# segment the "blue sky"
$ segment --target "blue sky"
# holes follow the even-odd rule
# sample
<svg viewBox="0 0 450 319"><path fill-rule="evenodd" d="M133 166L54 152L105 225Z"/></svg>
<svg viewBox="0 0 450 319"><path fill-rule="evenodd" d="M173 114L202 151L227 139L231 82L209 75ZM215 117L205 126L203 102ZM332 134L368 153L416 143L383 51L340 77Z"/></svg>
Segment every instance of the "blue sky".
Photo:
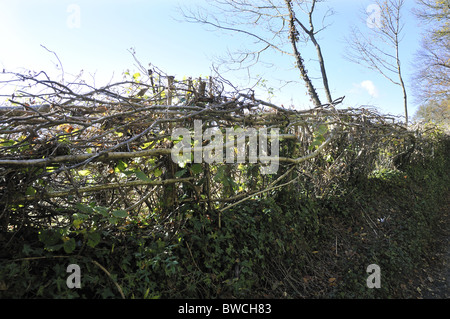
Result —
<svg viewBox="0 0 450 319"><path fill-rule="evenodd" d="M227 50L234 51L249 43L249 39L239 35L215 31L202 25L183 22L177 9L180 4L188 7L205 1L199 0L186 1L174 0L104 0L91 1L35 0L2 0L0 4L0 67L12 71L18 71L22 68L38 71L43 70L56 76L61 73L56 70L57 58L40 46L43 45L57 54L62 63L67 78L84 70L84 77L92 80L95 76L95 86L105 85L113 75L119 78L126 69L135 70L134 61L127 49L134 48L138 58L145 67L149 62L168 73L179 77L211 75L211 65L216 57L225 56ZM318 9L331 7L337 12L326 21L333 24L318 36L323 51L333 97L346 96L345 106L373 105L384 113L403 115L402 90L374 72L343 59L345 43L344 39L353 24L366 27L359 17L362 10L373 2L369 0L330 0L321 4ZM299 80L298 71L292 67L292 60L270 52L262 58L277 66L272 68L256 67L251 70L252 77L260 76L268 81L268 86L276 88L273 102L288 105L292 102L298 109L311 107L302 83L289 85L278 91L280 80ZM418 22L410 11L415 4L415 0L406 0L404 40L401 45L401 54L406 80L409 86L414 66L414 55L419 47L421 32ZM226 72L225 77L237 85L244 86L254 85L254 80L248 80L246 72ZM307 67L312 75L318 70L310 48L302 48ZM412 116L417 108L409 89L410 101L409 112ZM316 79L315 86L320 87L321 82ZM319 12L316 21L322 20ZM268 98L262 93L261 99ZM79 18L74 20L74 13Z"/></svg>

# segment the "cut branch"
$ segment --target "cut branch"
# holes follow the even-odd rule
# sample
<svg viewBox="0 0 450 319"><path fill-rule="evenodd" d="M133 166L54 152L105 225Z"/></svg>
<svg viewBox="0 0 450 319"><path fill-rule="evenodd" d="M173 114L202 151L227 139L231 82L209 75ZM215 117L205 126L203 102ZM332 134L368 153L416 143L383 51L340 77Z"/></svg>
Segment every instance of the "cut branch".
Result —
<svg viewBox="0 0 450 319"><path fill-rule="evenodd" d="M160 181L144 181L140 180L123 183L110 183L92 186L88 186L76 188L72 188L67 190L61 191L51 191L40 194L31 195L27 196L23 196L19 195L14 198L9 200L7 204L15 204L34 201L39 200L44 200L54 198L59 198L66 197L70 195L89 193L97 192L107 190L121 188L125 188L149 185L153 186L158 185L166 185L178 183L188 182L193 180L193 178L177 178L175 179L168 179Z"/></svg>

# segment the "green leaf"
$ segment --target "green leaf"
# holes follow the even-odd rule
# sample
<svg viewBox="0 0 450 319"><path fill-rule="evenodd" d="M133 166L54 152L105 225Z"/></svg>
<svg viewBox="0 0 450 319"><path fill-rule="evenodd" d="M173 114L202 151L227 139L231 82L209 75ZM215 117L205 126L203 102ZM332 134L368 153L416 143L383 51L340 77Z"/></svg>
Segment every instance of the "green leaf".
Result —
<svg viewBox="0 0 450 319"><path fill-rule="evenodd" d="M134 74L133 73L133 77L135 80L141 76L142 75L138 72Z"/></svg>
<svg viewBox="0 0 450 319"><path fill-rule="evenodd" d="M70 238L69 240L65 241L63 247L65 252L69 254L73 252L75 250L76 244L76 243L74 238Z"/></svg>
<svg viewBox="0 0 450 319"><path fill-rule="evenodd" d="M311 144L312 147L316 146L320 146L322 144L320 140L319 139L315 139Z"/></svg>
<svg viewBox="0 0 450 319"><path fill-rule="evenodd" d="M28 256L29 254L30 256L30 253L34 251L32 247L30 245L26 244L25 243L22 250L24 254Z"/></svg>
<svg viewBox="0 0 450 319"><path fill-rule="evenodd" d="M85 177L83 176L87 176L91 174L91 171L87 169L83 170L78 171L78 173L79 175Z"/></svg>
<svg viewBox="0 0 450 319"><path fill-rule="evenodd" d="M77 203L75 206L78 210L86 214L90 214L94 212L93 208L87 205L81 203Z"/></svg>
<svg viewBox="0 0 450 319"><path fill-rule="evenodd" d="M146 149L151 146L153 146L151 145L155 142L150 142L146 143L143 143L141 147L143 148L141 149Z"/></svg>
<svg viewBox="0 0 450 319"><path fill-rule="evenodd" d="M73 224L73 225L77 230L83 222L83 220L77 219L75 219L72 224Z"/></svg>
<svg viewBox="0 0 450 319"><path fill-rule="evenodd" d="M116 167L118 170L122 172L126 170L124 169L126 169L128 165L124 162L121 160L119 160Z"/></svg>
<svg viewBox="0 0 450 319"><path fill-rule="evenodd" d="M163 173L161 169L157 168L154 170L154 176L156 177L160 177L162 174Z"/></svg>
<svg viewBox="0 0 450 319"><path fill-rule="evenodd" d="M0 139L0 146L3 147L7 147L12 146L17 143L16 141L12 140Z"/></svg>
<svg viewBox="0 0 450 319"><path fill-rule="evenodd" d="M115 135L119 137L122 137L124 133L122 132L114 132Z"/></svg>
<svg viewBox="0 0 450 319"><path fill-rule="evenodd" d="M319 127L318 132L317 130L317 135L320 135L318 136L326 134L328 131L328 126L324 124L321 124Z"/></svg>
<svg viewBox="0 0 450 319"><path fill-rule="evenodd" d="M90 215L79 213L75 213L71 216L73 216L74 220L79 220L83 221L86 220L89 216Z"/></svg>
<svg viewBox="0 0 450 319"><path fill-rule="evenodd" d="M99 243L101 238L100 233L93 231L86 233L87 243L89 247L93 248Z"/></svg>
<svg viewBox="0 0 450 319"><path fill-rule="evenodd" d="M123 210L117 210L112 212L112 215L117 218L124 218L128 216L128 215L127 211Z"/></svg>
<svg viewBox="0 0 450 319"><path fill-rule="evenodd" d="M220 166L217 168L217 172L213 179L215 180L213 181L219 182L223 182L224 178L224 166Z"/></svg>
<svg viewBox="0 0 450 319"><path fill-rule="evenodd" d="M201 173L203 170L202 164L198 163L191 165L191 169L192 173L196 175L197 174Z"/></svg>
<svg viewBox="0 0 450 319"><path fill-rule="evenodd" d="M110 217L109 220L110 223L114 225L116 225L118 222L118 218L114 217Z"/></svg>
<svg viewBox="0 0 450 319"><path fill-rule="evenodd" d="M51 229L47 229L42 231L41 231L38 236L40 241L46 245L47 246L51 246L57 244L61 238L61 234Z"/></svg>
<svg viewBox="0 0 450 319"><path fill-rule="evenodd" d="M108 208L101 206L97 206L93 208L95 211L106 217L108 214Z"/></svg>
<svg viewBox="0 0 450 319"><path fill-rule="evenodd" d="M140 170L135 170L134 172L137 178L138 178L143 181L151 181L153 180L149 178L145 173Z"/></svg>
<svg viewBox="0 0 450 319"><path fill-rule="evenodd" d="M63 247L63 244L58 244L56 245L46 246L46 249L49 251L57 251Z"/></svg>
<svg viewBox="0 0 450 319"><path fill-rule="evenodd" d="M130 176L135 173L135 172L131 170L132 171L129 170L125 170L127 171L123 171L121 172L127 176Z"/></svg>
<svg viewBox="0 0 450 319"><path fill-rule="evenodd" d="M184 174L187 170L187 168L185 168L175 173L175 177L179 178L180 177L184 175Z"/></svg>
<svg viewBox="0 0 450 319"><path fill-rule="evenodd" d="M150 290L150 288L148 288L145 293L143 297L143 299L146 299L149 294Z"/></svg>
<svg viewBox="0 0 450 319"><path fill-rule="evenodd" d="M101 293L102 298L105 299L113 297L115 297L115 296L109 287L105 287Z"/></svg>
<svg viewBox="0 0 450 319"><path fill-rule="evenodd" d="M36 189L35 189L31 186L29 186L26 191L25 194L25 195L30 196L32 196L36 194Z"/></svg>

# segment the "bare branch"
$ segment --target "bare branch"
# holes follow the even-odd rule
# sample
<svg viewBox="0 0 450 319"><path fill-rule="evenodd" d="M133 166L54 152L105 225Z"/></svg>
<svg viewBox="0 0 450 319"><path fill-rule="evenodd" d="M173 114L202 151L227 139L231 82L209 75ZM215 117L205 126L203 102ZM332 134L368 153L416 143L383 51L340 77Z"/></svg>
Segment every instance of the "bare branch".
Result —
<svg viewBox="0 0 450 319"><path fill-rule="evenodd" d="M404 5L404 0L390 0L384 1L378 0L374 2L379 8L379 25L368 28L366 34L357 28L353 28L350 37L347 39L348 47L344 57L350 61L356 63L378 72L392 83L401 87L403 95L406 126L408 123L408 108L406 87L403 79L403 75L400 60L400 44L404 25L402 22L401 12ZM370 35L366 36L368 32Z"/></svg>

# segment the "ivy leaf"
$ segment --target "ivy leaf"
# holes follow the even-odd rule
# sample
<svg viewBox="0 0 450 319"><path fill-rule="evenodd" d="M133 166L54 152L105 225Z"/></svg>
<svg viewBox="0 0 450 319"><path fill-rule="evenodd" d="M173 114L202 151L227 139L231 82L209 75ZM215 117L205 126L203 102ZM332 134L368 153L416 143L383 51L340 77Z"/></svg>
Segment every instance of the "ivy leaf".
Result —
<svg viewBox="0 0 450 319"><path fill-rule="evenodd" d="M94 210L99 213L103 216L106 217L108 214L108 208L101 206L97 206L93 208L95 209Z"/></svg>
<svg viewBox="0 0 450 319"><path fill-rule="evenodd" d="M224 168L225 167L221 166L217 168L217 172L213 179L215 180L213 181L219 182L223 182L224 178Z"/></svg>
<svg viewBox="0 0 450 319"><path fill-rule="evenodd" d="M57 244L61 238L61 235L57 232L50 229L46 229L39 233L38 238L39 236L39 240L47 246L52 246Z"/></svg>
<svg viewBox="0 0 450 319"><path fill-rule="evenodd" d="M191 169L192 173L196 175L202 172L203 170L202 165L200 163L196 163L191 166Z"/></svg>
<svg viewBox="0 0 450 319"><path fill-rule="evenodd" d="M63 247L63 244L58 244L56 245L46 246L45 248L49 251L57 251Z"/></svg>
<svg viewBox="0 0 450 319"><path fill-rule="evenodd" d="M71 216L75 219L73 220L78 220L82 221L86 220L89 216L90 215L79 213L75 213Z"/></svg>
<svg viewBox="0 0 450 319"><path fill-rule="evenodd" d="M94 212L93 208L87 205L81 203L77 203L75 206L78 210L86 214L90 214Z"/></svg>
<svg viewBox="0 0 450 319"><path fill-rule="evenodd" d="M102 298L105 299L113 297L115 297L115 296L112 292L110 288L108 288L108 287L104 289L101 293Z"/></svg>
<svg viewBox="0 0 450 319"><path fill-rule="evenodd" d="M77 219L76 218L73 222L73 226L77 229L79 229L81 225L83 222L83 220Z"/></svg>
<svg viewBox="0 0 450 319"><path fill-rule="evenodd" d="M134 171L126 170L127 171L123 171L121 172L127 176L130 176L135 173Z"/></svg>
<svg viewBox="0 0 450 319"><path fill-rule="evenodd" d="M160 177L162 174L163 173L161 169L158 168L154 170L154 176L156 177Z"/></svg>
<svg viewBox="0 0 450 319"><path fill-rule="evenodd" d="M184 174L187 170L187 168L185 168L175 173L175 177L179 178L180 177L184 175Z"/></svg>
<svg viewBox="0 0 450 319"><path fill-rule="evenodd" d="M153 180L149 178L145 173L140 170L135 170L134 172L137 178L138 178L143 181L150 181Z"/></svg>
<svg viewBox="0 0 450 319"><path fill-rule="evenodd" d="M326 134L328 131L328 126L324 124L321 124L318 129L317 134L318 136L322 136Z"/></svg>
<svg viewBox="0 0 450 319"><path fill-rule="evenodd" d="M124 170L127 168L127 164L121 160L119 160L116 167L120 172L126 171Z"/></svg>
<svg viewBox="0 0 450 319"><path fill-rule="evenodd" d="M25 194L25 195L30 196L32 196L36 194L36 189L35 189L31 186L29 186L26 191Z"/></svg>
<svg viewBox="0 0 450 319"><path fill-rule="evenodd" d="M32 251L33 253L33 248L29 245L28 244L24 244L23 249L24 250L22 250L24 254L28 256L28 254L29 256Z"/></svg>
<svg viewBox="0 0 450 319"><path fill-rule="evenodd" d="M113 211L112 214L115 217L120 218L124 218L128 216L128 215L127 211L123 210L115 210L117 211Z"/></svg>
<svg viewBox="0 0 450 319"><path fill-rule="evenodd" d="M87 241L87 245L93 248L99 243L101 238L100 233L93 231L90 232L86 234Z"/></svg>
<svg viewBox="0 0 450 319"><path fill-rule="evenodd" d="M75 249L76 245L75 239L73 238L68 239L70 240L65 241L63 247L65 252L68 254L72 253Z"/></svg>

